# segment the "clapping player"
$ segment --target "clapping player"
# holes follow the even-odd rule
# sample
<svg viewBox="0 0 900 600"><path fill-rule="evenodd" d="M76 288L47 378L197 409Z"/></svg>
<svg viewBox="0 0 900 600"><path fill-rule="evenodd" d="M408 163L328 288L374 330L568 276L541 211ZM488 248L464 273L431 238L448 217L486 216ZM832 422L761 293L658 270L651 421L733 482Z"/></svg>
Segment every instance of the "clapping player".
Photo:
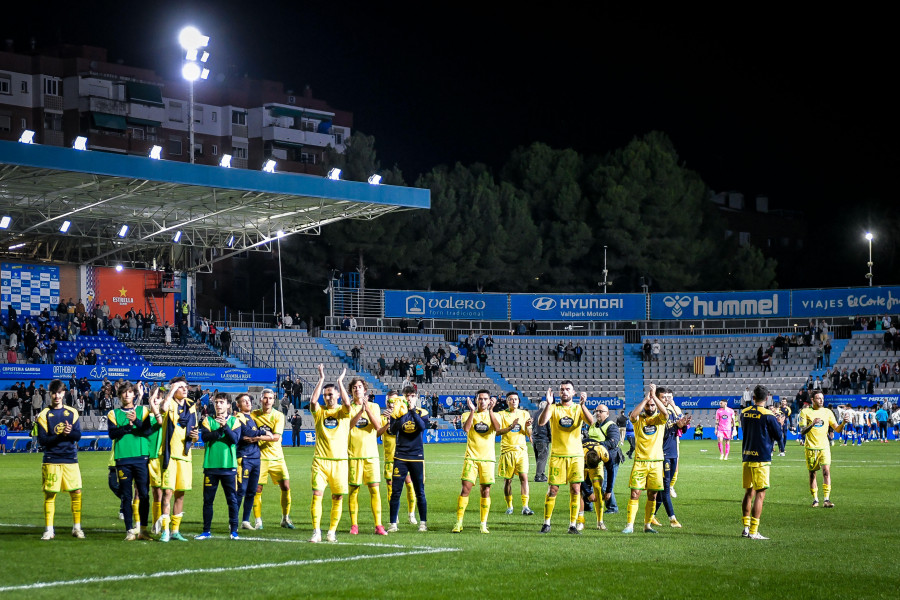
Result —
<svg viewBox="0 0 900 600"><path fill-rule="evenodd" d="M633 526L638 510L641 491L647 489L647 500L645 508L644 533L656 533L651 524L657 493L663 489L663 438L664 426L668 418L668 411L666 405L658 396L656 384L650 383L648 392L643 399L630 413L629 419L634 425L636 444L635 458L629 483L631 494L627 510L628 523L621 533L633 534Z"/></svg>
<svg viewBox="0 0 900 600"><path fill-rule="evenodd" d="M183 518L184 493L192 489L192 464L191 447L199 438L199 423L194 402L187 400L188 386L185 377L176 377L170 380L170 387L160 407L163 419L160 461L161 473L161 487L163 491L162 506L162 531L159 542L167 542L171 539L188 541L180 532L180 525Z"/></svg>
<svg viewBox="0 0 900 600"><path fill-rule="evenodd" d="M498 475L504 479L504 494L507 506L506 514L511 515L513 511L512 490L512 478L518 475L520 482L520 486L523 515L534 515L533 511L529 507L529 489L528 480L529 464L527 448L527 438L531 438L533 420L528 412L519 408L519 397L516 391L510 391L506 397L508 409L498 414L503 433L501 440L501 456L498 468Z"/></svg>
<svg viewBox="0 0 900 600"><path fill-rule="evenodd" d="M233 415L229 415L229 403L226 393L216 393L213 400L215 414L207 416L201 423L201 437L205 445L203 468L204 468L203 532L194 538L200 540L210 539L215 497L220 484L223 489L228 507L230 534L232 540L238 539L238 503L236 494L237 460L236 450L241 430L241 422Z"/></svg>
<svg viewBox="0 0 900 600"><path fill-rule="evenodd" d="M365 381L360 378L353 378L350 383L350 390L352 394L348 457L348 481L350 488L350 496L351 534L358 534L359 491L362 484L366 484L370 492L371 506L375 527L375 533L379 535L387 535L381 521L381 500L379 486L381 476L377 444L377 433L382 424L376 407L368 402L368 391ZM342 386L340 392L345 405L348 401L347 392Z"/></svg>
<svg viewBox="0 0 900 600"><path fill-rule="evenodd" d="M496 403L487 390L478 390L476 397L477 408L467 396L467 404L469 411L461 416L464 422L462 428L467 434L467 443L461 479L461 490L457 505L457 521L451 532L458 533L462 531L464 516L470 492L476 480L480 483L480 524L482 533L489 533L487 522L490 506L490 487L494 483L495 453L495 437L501 430L500 423L496 415L492 410ZM517 417L512 425L518 425Z"/></svg>

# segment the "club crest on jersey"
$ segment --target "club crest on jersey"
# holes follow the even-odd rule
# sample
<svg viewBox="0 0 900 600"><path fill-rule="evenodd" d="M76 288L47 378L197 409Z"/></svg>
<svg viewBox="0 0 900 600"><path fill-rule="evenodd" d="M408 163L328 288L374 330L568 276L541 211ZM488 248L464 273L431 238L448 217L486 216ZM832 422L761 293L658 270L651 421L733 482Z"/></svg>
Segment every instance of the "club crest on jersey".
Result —
<svg viewBox="0 0 900 600"><path fill-rule="evenodd" d="M563 428L571 428L574 424L574 419L568 416L565 416L559 419L559 425Z"/></svg>
<svg viewBox="0 0 900 600"><path fill-rule="evenodd" d="M333 417L326 417L323 422L324 427L328 429L332 429L336 428L338 424L338 420Z"/></svg>
<svg viewBox="0 0 900 600"><path fill-rule="evenodd" d="M654 425L647 425L642 428L642 432L643 431L645 435L652 435L656 433L657 427Z"/></svg>
<svg viewBox="0 0 900 600"><path fill-rule="evenodd" d="M475 431L480 434L484 434L488 432L491 428L485 423L476 423L474 426Z"/></svg>
<svg viewBox="0 0 900 600"><path fill-rule="evenodd" d="M364 416L357 421L356 427L359 428L364 428L368 426L369 422Z"/></svg>
<svg viewBox="0 0 900 600"><path fill-rule="evenodd" d="M66 422L59 422L54 428L54 433L58 435L63 434L66 426Z"/></svg>
<svg viewBox="0 0 900 600"><path fill-rule="evenodd" d="M409 433L414 433L416 428L416 425L414 421L410 420L408 421L407 421L403 424L403 428L404 432Z"/></svg>
<svg viewBox="0 0 900 600"><path fill-rule="evenodd" d="M64 417L68 417L70 414L68 410L65 410L63 414Z"/></svg>
<svg viewBox="0 0 900 600"><path fill-rule="evenodd" d="M516 433L520 432L521 430L521 426L520 424L516 424L510 431Z"/></svg>

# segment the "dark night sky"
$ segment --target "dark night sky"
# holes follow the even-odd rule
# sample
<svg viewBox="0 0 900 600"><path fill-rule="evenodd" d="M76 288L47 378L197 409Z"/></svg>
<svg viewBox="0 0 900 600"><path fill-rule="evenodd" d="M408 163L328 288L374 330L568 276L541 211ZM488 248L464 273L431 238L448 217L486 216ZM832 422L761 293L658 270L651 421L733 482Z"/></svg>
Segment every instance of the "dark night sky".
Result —
<svg viewBox="0 0 900 600"><path fill-rule="evenodd" d="M847 203L875 212L891 198L898 161L893 26L877 15L735 14L740 8L693 14L618 15L601 8L561 3L529 8L523 3L496 8L491 3L401 6L397 3L203 2L94 2L89 10L66 4L58 10L20 8L21 16L0 23L4 38L13 37L21 48L33 34L41 45L60 41L108 46L111 58L176 76L179 63L177 30L190 21L212 38L213 70L231 65L250 76L280 80L299 92L308 83L318 97L355 114L355 128L375 137L383 166L399 165L408 181L436 164L481 161L498 168L514 147L536 141L598 155L626 144L633 137L657 128L670 135L683 160L715 190L740 190L749 196L767 194L773 207L805 209L809 215Z"/></svg>

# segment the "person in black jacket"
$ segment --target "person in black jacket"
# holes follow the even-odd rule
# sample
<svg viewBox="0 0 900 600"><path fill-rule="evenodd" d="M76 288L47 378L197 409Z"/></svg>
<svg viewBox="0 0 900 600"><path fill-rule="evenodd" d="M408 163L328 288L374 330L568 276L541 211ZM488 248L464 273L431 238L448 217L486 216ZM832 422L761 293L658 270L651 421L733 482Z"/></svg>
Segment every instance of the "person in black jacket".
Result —
<svg viewBox="0 0 900 600"><path fill-rule="evenodd" d="M532 427L532 443L534 451L536 464L536 469L535 482L547 482L546 467L549 455L551 436L549 423L543 426L538 425L536 420ZM540 402L540 410L543 410L545 402Z"/></svg>
<svg viewBox="0 0 900 600"><path fill-rule="evenodd" d="M418 408L419 399L415 389L411 386L406 386L402 391L409 409L403 415L389 417L389 428L391 433L396 436L396 446L394 454L394 467L392 481L392 491L390 499L390 523L389 532L397 532L400 498L407 475L411 478L415 491L419 516L419 532L427 532L427 506L424 485L424 455L422 434L428 427L427 412Z"/></svg>

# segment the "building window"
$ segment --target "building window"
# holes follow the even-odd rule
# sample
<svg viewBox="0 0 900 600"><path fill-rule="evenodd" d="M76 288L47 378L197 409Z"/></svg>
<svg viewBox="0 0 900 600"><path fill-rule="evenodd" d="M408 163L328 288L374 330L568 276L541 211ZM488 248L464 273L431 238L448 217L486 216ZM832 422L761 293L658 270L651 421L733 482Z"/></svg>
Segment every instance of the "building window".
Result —
<svg viewBox="0 0 900 600"><path fill-rule="evenodd" d="M214 110L211 114L211 120L213 123L217 122L217 112L215 111Z"/></svg>
<svg viewBox="0 0 900 600"><path fill-rule="evenodd" d="M20 90L21 88L21 93L28 93L28 81L26 80L22 80Z"/></svg>
<svg viewBox="0 0 900 600"><path fill-rule="evenodd" d="M143 140L144 138L144 130L140 128L133 128L129 131L131 131L131 135L133 139L138 140Z"/></svg>
<svg viewBox="0 0 900 600"><path fill-rule="evenodd" d="M181 138L169 138L167 146L167 155L172 156L180 156L182 153L182 142Z"/></svg>
<svg viewBox="0 0 900 600"><path fill-rule="evenodd" d="M241 112L232 112L232 124L239 125L246 125L246 121L247 113Z"/></svg>
<svg viewBox="0 0 900 600"><path fill-rule="evenodd" d="M194 106L194 122L198 124L203 124L203 107Z"/></svg>
<svg viewBox="0 0 900 600"><path fill-rule="evenodd" d="M315 124L313 121L309 120L304 120L302 124L302 127L304 131L314 132L315 130Z"/></svg>
<svg viewBox="0 0 900 600"><path fill-rule="evenodd" d="M743 246L747 245L751 243L751 237L749 232L739 232L739 246Z"/></svg>
<svg viewBox="0 0 900 600"><path fill-rule="evenodd" d="M44 78L43 82L44 88L44 94L52 96L59 96L59 80L50 78Z"/></svg>
<svg viewBox="0 0 900 600"><path fill-rule="evenodd" d="M11 131L11 116L5 115L0 115L0 131L7 132Z"/></svg>
<svg viewBox="0 0 900 600"><path fill-rule="evenodd" d="M57 113L45 113L44 118L44 129L52 131L62 131L62 115Z"/></svg>
<svg viewBox="0 0 900 600"><path fill-rule="evenodd" d="M218 154L218 149L217 145L211 145L211 153L213 156L217 156Z"/></svg>
<svg viewBox="0 0 900 600"><path fill-rule="evenodd" d="M202 157L203 155L203 147L202 143L195 143L194 146L194 156L197 157Z"/></svg>
<svg viewBox="0 0 900 600"><path fill-rule="evenodd" d="M233 147L232 152L232 157L240 159L247 159L247 148L241 147Z"/></svg>
<svg viewBox="0 0 900 600"><path fill-rule="evenodd" d="M28 129L27 120L26 118L22 118L21 121L21 129L23 130Z"/></svg>
<svg viewBox="0 0 900 600"><path fill-rule="evenodd" d="M183 111L183 106L181 102L176 102L170 101L168 109L168 117L169 121L178 122L184 122Z"/></svg>
<svg viewBox="0 0 900 600"><path fill-rule="evenodd" d="M11 94L11 78L7 75L0 75L0 93L5 94Z"/></svg>
<svg viewBox="0 0 900 600"><path fill-rule="evenodd" d="M300 153L300 163L316 164L316 155L308 153Z"/></svg>

